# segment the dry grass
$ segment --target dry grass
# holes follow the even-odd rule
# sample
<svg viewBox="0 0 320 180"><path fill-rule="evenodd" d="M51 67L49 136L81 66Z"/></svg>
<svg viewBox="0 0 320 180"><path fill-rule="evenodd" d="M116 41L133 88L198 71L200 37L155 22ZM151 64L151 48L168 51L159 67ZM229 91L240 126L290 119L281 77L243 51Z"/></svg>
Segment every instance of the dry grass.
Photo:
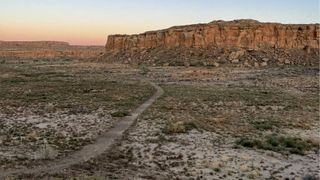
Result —
<svg viewBox="0 0 320 180"><path fill-rule="evenodd" d="M163 130L164 133L167 134L171 134L186 133L191 130L193 129L197 129L198 128L196 124L195 123L190 121L191 122L187 122L180 121L176 122L169 122Z"/></svg>
<svg viewBox="0 0 320 180"><path fill-rule="evenodd" d="M57 157L60 158L72 152L80 149L85 145L92 143L100 133L107 130L117 119L111 117L122 117L130 114L130 112L151 96L155 91L151 85L135 80L134 73L121 66L108 66L104 64L100 66L96 63L48 63L41 62L33 64L0 64L0 133L1 153L12 153L13 157L0 156L0 165L4 167L10 167L16 164L26 165L37 162L30 161L33 152L36 152L35 157L41 160L49 160ZM45 140L50 146L43 146ZM18 118L27 120L16 121ZM47 124L42 127L41 124Z"/></svg>
<svg viewBox="0 0 320 180"><path fill-rule="evenodd" d="M54 106L50 111L68 111L71 113L89 113L103 107L104 110L109 111L115 109L119 111L128 111L147 98L151 95L153 91L152 87L136 82L127 82L115 79L111 80L105 78L108 74L104 69L98 68L96 64L91 65L96 69L91 69L82 65L74 66L57 65L54 67L43 66L39 67L32 65L21 65L17 67L12 65L0 65L0 71L8 75L0 77L0 113L9 114L21 113L21 109L31 109L34 113L39 114L47 113L45 111L49 103Z"/></svg>

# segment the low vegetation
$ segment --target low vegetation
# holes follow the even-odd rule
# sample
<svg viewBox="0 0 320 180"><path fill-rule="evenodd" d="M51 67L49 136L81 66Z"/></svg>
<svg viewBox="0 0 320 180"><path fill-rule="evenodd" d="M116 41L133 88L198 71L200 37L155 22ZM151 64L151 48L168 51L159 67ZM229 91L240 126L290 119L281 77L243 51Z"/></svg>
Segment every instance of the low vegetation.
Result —
<svg viewBox="0 0 320 180"><path fill-rule="evenodd" d="M118 111L111 114L112 117L123 117L128 116L131 114L129 112L125 111Z"/></svg>
<svg viewBox="0 0 320 180"><path fill-rule="evenodd" d="M269 150L286 154L289 153L295 154L304 155L306 151L310 151L314 148L318 148L320 144L316 144L310 141L304 140L299 138L282 136L277 135L273 134L274 135L270 135L263 137L265 138L257 138L243 137L236 141L236 144L244 147L261 149L265 150Z"/></svg>
<svg viewBox="0 0 320 180"><path fill-rule="evenodd" d="M251 124L258 130L264 131L267 130L272 130L276 127L277 123L272 119L263 119L265 120L260 120L250 121Z"/></svg>
<svg viewBox="0 0 320 180"><path fill-rule="evenodd" d="M140 74L145 75L149 73L150 71L150 70L147 66L143 65L140 67Z"/></svg>
<svg viewBox="0 0 320 180"><path fill-rule="evenodd" d="M167 124L163 130L164 133L167 134L171 134L186 133L191 130L196 129L198 129L198 127L195 122L189 121L183 122L185 121L180 121L176 122L171 122Z"/></svg>
<svg viewBox="0 0 320 180"><path fill-rule="evenodd" d="M51 145L47 144L45 144L41 146L39 150L35 153L35 159L52 160L56 158L57 158L58 154L58 151L54 149Z"/></svg>
<svg viewBox="0 0 320 180"><path fill-rule="evenodd" d="M159 84L165 91L164 95L160 98L142 115L121 144L113 149L115 153L107 153L110 159L102 156L69 171L78 174L91 175L102 172L114 174L119 170L127 175L128 169L135 173L140 169L143 175L147 169L166 172L176 172L177 178L184 174L186 178L194 176L190 172L203 172L214 179L224 179L230 176L236 179L244 178L261 179L268 178L269 172L274 174L276 179L287 178L284 174L293 173L290 179L310 171L315 172L316 166L316 159L319 143L306 139L315 139L315 125L319 120L318 99L319 90L318 83L318 70L290 70L284 69L251 71L240 69L231 69L233 73L222 68L194 70L192 66L187 69L174 67L153 67L134 69L128 71L118 68L103 68L95 69L87 65L82 67L46 64L34 66L22 65L16 67L5 64L0 66L0 112L8 116L17 114L24 109L30 109L37 114L64 111L68 112L62 116L68 117L72 114L79 114L74 119L95 113L95 118L92 124L85 119L79 121L85 129L90 127L90 131L99 133L96 123L100 127L104 122L112 124L120 118L129 116L132 109L151 95L155 91L145 84L141 83L130 77L141 77L141 74L147 74L151 81ZM4 147L8 146L10 151L16 147L15 143L20 141L8 142L13 137L23 137L22 131L28 136L20 140L24 143L33 143L42 137L53 137L57 133L60 138L51 138L47 140L60 154L67 150L74 151L91 142L95 139L79 139L84 131L71 133L69 139L61 135L57 131L38 128L31 129L26 125L13 124L11 129L4 123L0 124L0 132L7 135L3 142ZM297 171L295 158L288 158L284 156L278 156L278 152L284 155L295 154L307 156L297 156L306 167ZM43 159L51 159L51 148L43 147ZM206 169L194 168L198 164L208 165ZM280 162L275 166L273 160L266 158L271 156ZM7 165L11 163L6 160L1 165ZM72 123L68 129L76 129ZM233 145L242 149L232 149ZM33 150L37 151L40 146L36 146ZM206 173L208 166L211 172ZM278 170L283 167L288 167L284 170Z"/></svg>
<svg viewBox="0 0 320 180"><path fill-rule="evenodd" d="M147 83L143 83L137 80L130 73L122 73L124 70L112 65L108 66L94 63L67 63L53 62L47 63L42 61L40 62L25 64L0 64L0 140L1 150L0 154L4 154L0 159L0 166L4 167L13 167L15 163L26 164L38 163L35 160L47 160L58 159L80 149L84 146L91 143L103 132L109 130L118 119L115 117L122 117L130 115L130 112L154 94L155 89ZM20 161L15 161L17 157ZM19 118L24 120L19 121Z"/></svg>
<svg viewBox="0 0 320 180"><path fill-rule="evenodd" d="M97 68L96 70L88 71L83 67L68 67L68 65L63 65L55 64L56 68L51 68L46 66L26 65L21 65L17 67L13 65L0 65L0 74L0 113L7 114L15 114L28 108L36 114L44 114L46 107L49 103L53 105L50 112L62 111L74 114L89 113L97 110L101 108L106 111L112 111L127 112L151 96L154 90L151 86L137 82L126 82L122 80L105 79L106 74L103 69ZM18 109L17 105L21 106Z"/></svg>

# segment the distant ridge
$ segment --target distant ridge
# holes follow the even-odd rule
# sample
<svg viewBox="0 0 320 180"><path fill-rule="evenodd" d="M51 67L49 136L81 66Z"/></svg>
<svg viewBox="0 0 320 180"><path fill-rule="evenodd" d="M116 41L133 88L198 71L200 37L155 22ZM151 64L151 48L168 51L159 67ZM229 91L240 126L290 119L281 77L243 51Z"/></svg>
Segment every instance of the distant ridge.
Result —
<svg viewBox="0 0 320 180"><path fill-rule="evenodd" d="M40 48L47 47L51 48L54 47L66 47L70 45L68 42L52 41L0 41L0 48L8 48L23 47L32 48L30 47L36 48L36 47Z"/></svg>
<svg viewBox="0 0 320 180"><path fill-rule="evenodd" d="M55 41L0 41L0 60L33 60L50 59L73 58L90 59L94 59L100 55L104 50L104 46L85 46L71 45L67 42Z"/></svg>

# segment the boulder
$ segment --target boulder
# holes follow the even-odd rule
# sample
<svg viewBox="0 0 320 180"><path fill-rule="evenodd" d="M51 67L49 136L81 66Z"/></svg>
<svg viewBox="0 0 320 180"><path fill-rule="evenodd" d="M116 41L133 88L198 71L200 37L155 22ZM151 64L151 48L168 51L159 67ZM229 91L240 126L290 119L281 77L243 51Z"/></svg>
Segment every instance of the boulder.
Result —
<svg viewBox="0 0 320 180"><path fill-rule="evenodd" d="M261 65L263 67L267 66L269 64L266 62L262 62Z"/></svg>
<svg viewBox="0 0 320 180"><path fill-rule="evenodd" d="M245 51L244 50L241 50L233 52L229 55L229 59L232 60L240 59L241 57L245 55Z"/></svg>
<svg viewBox="0 0 320 180"><path fill-rule="evenodd" d="M240 62L239 59L235 59L231 61L233 64L238 64Z"/></svg>

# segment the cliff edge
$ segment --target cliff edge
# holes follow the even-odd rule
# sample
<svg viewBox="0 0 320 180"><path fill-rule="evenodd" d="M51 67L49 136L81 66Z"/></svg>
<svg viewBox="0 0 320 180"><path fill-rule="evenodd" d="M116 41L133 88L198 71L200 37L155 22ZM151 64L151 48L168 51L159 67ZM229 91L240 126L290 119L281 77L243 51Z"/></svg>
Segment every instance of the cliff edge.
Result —
<svg viewBox="0 0 320 180"><path fill-rule="evenodd" d="M261 59L266 58L270 60L281 59L280 63L308 65L306 64L318 64L319 49L320 33L319 24L291 24L269 23L263 23L253 20L246 20L222 21L215 21L205 24L199 24L183 26L177 26L162 30L146 32L141 34L133 35L110 35L107 39L105 60L118 61L128 63L152 63L154 64L165 63L162 58L167 58L166 63L171 63L171 61L181 61L177 64L186 63L191 63L198 57L198 61L210 63L206 61L215 61L214 58L223 58L223 55L228 60L235 62L246 61L240 57L251 54L260 54ZM298 60L295 58L303 58Z"/></svg>

